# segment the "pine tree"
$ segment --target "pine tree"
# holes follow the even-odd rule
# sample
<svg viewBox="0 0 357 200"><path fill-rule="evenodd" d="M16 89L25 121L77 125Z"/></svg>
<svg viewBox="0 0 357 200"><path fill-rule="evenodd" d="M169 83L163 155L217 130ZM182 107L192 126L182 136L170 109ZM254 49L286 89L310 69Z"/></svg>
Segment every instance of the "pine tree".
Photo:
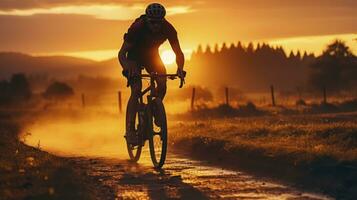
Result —
<svg viewBox="0 0 357 200"><path fill-rule="evenodd" d="M226 44L225 41L222 45L221 51L227 51L228 49Z"/></svg>
<svg viewBox="0 0 357 200"><path fill-rule="evenodd" d="M206 48L204 53L207 54L212 54L212 52L211 48L209 44L207 44Z"/></svg>
<svg viewBox="0 0 357 200"><path fill-rule="evenodd" d="M197 54L200 55L203 53L202 45L200 44L199 43L197 50Z"/></svg>
<svg viewBox="0 0 357 200"><path fill-rule="evenodd" d="M219 48L217 42L214 47L214 52L212 53L219 53Z"/></svg>

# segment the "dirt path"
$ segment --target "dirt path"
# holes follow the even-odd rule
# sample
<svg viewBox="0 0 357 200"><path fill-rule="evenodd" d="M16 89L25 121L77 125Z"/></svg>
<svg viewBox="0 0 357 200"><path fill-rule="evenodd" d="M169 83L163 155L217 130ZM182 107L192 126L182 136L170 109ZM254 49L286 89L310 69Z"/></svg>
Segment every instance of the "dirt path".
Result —
<svg viewBox="0 0 357 200"><path fill-rule="evenodd" d="M110 192L114 193L108 199L114 198L121 199L216 199L220 198L231 199L331 199L325 196L301 191L294 188L264 180L260 180L243 172L227 170L211 166L207 163L193 160L174 154L169 154L168 159L163 170L155 171L152 167L146 151L138 164L128 162L124 160L100 158L87 158L83 157L75 158L71 158L72 162L77 166L85 169L88 176L95 181L101 182L108 190L102 192Z"/></svg>
<svg viewBox="0 0 357 200"><path fill-rule="evenodd" d="M167 160L163 170L155 171L152 167L148 152L144 152L138 164L128 162L125 158L127 157L124 138L117 133L123 133L118 124L117 118L97 118L76 121L71 119L59 119L55 121L40 121L27 129L32 135L27 140L29 145L36 146L41 140L41 148L49 152L62 156L81 155L86 157L76 157L70 158L75 166L82 169L89 178L90 184L99 189L97 199L212 199L224 198L229 199L327 199L327 197L310 193L249 175L240 171L224 170L220 168L211 166L206 162L192 160L186 157L177 155L171 153L167 156ZM104 156L107 158L93 157L89 156Z"/></svg>

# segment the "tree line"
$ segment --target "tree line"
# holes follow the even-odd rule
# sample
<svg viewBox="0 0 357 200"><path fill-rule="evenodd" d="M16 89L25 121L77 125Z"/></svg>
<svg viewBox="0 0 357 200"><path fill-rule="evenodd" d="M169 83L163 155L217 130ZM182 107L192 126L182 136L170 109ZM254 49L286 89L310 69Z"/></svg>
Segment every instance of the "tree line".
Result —
<svg viewBox="0 0 357 200"><path fill-rule="evenodd" d="M204 48L200 45L192 55L191 59L188 64L191 68L192 75L192 80L210 85L225 85L238 87L245 90L256 91L266 90L269 85L277 85L283 89L288 89L305 86L312 88L322 87L322 85L334 85L333 89L339 89L343 87L351 86L356 73L356 58L343 41L336 40L327 46L322 55L317 57L313 54L303 53L299 51L295 53L292 51L288 53L280 46L274 47L264 43L255 45L252 42L245 46L240 42L228 46L224 43L220 49L217 44L213 49L208 45Z"/></svg>

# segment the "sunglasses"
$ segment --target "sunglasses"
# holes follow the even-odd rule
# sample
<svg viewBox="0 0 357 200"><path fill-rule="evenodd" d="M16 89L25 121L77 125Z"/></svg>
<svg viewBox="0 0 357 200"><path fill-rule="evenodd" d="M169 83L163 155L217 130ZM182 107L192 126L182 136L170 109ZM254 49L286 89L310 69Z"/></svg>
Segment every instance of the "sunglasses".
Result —
<svg viewBox="0 0 357 200"><path fill-rule="evenodd" d="M148 18L147 21L149 23L153 25L159 25L164 21L161 19L152 19Z"/></svg>

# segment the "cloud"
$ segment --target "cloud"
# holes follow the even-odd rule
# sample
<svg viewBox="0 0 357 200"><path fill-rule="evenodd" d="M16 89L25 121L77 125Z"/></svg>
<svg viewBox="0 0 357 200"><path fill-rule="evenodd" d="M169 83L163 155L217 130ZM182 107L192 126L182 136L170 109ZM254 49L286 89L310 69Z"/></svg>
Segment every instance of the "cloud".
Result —
<svg viewBox="0 0 357 200"><path fill-rule="evenodd" d="M107 49L118 49L121 44L123 36L131 22L130 21L114 20L107 20L97 19L91 16L67 14L49 15L15 16L0 16L0 22L1 26L0 31L0 51L17 51L29 53L40 52L76 51L100 50Z"/></svg>
<svg viewBox="0 0 357 200"><path fill-rule="evenodd" d="M356 10L357 2L343 0L339 1L322 0L309 1L305 0L297 1L270 0L268 5L264 0L233 0L219 1L207 0L187 1L173 0L165 2L169 15L168 20L174 25L178 32L183 48L193 48L199 44L210 44L226 42L260 40L270 40L276 38L298 37L302 36L356 33L357 29L357 14ZM0 24L0 51L45 52L62 52L87 51L111 49L117 49L121 44L123 36L133 19L142 13L148 1L141 1L137 0L131 1L115 1L105 0L101 1L87 0L33 0L13 1L12 9L4 10L4 2L11 2L8 0L0 0ZM27 2L32 2L31 6L24 7Z"/></svg>
<svg viewBox="0 0 357 200"><path fill-rule="evenodd" d="M6 11L17 10L22 10L37 9L41 8L46 9L55 7L72 6L77 6L100 5L116 5L125 6L142 5L146 5L152 2L152 0L0 0L0 10ZM163 5L172 7L179 5L188 6L196 4L201 2L201 0L171 0L169 1L163 1Z"/></svg>
<svg viewBox="0 0 357 200"><path fill-rule="evenodd" d="M0 15L29 16L39 14L68 14L91 15L100 19L105 19L126 20L135 18L139 15L144 13L145 8L145 4L134 4L130 5L122 4L92 4L88 5L69 5L59 6L47 8L40 8L20 9L4 10L0 10ZM178 14L188 13L193 11L190 6L181 6L178 5L174 6L167 6L167 16Z"/></svg>
<svg viewBox="0 0 357 200"><path fill-rule="evenodd" d="M9 11L14 10L25 10L32 9L45 8L43 9L55 7L70 6L82 5L101 4L123 4L133 2L138 3L143 2L145 1L139 1L134 0L132 1L124 0L120 1L116 0L67 0L20 0L22 1L16 0L1 0L0 3L0 10L5 10Z"/></svg>
<svg viewBox="0 0 357 200"><path fill-rule="evenodd" d="M252 8L259 9L282 8L287 8L298 7L305 8L314 7L317 9L322 9L330 7L338 8L347 7L357 7L357 1L353 0L301 0L297 1L277 0L227 0L223 1L211 0L161 0L162 4L169 7L178 6L187 6L194 7L194 9L213 9L218 10L223 8L230 9L245 9ZM4 11L19 10L40 9L38 8L46 9L55 7L74 6L102 5L131 6L140 4L144 6L152 2L152 0L0 0L0 10Z"/></svg>
<svg viewBox="0 0 357 200"><path fill-rule="evenodd" d="M102 19L113 19L124 20L133 18L143 12L141 8L137 7L130 6L130 7L119 5L112 6L108 5L83 5L81 6L71 6L55 7L44 9L46 8L38 8L22 10L0 11L0 14L5 15L25 16L29 16L39 14L72 14L87 15L91 15L97 18Z"/></svg>

